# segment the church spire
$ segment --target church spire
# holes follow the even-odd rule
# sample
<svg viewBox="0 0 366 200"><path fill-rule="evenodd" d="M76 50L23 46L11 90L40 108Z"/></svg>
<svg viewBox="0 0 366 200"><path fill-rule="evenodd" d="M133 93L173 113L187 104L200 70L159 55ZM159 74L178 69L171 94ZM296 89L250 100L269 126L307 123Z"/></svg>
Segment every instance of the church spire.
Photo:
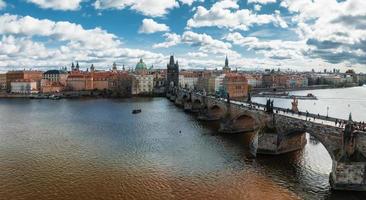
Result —
<svg viewBox="0 0 366 200"><path fill-rule="evenodd" d="M225 64L225 68L228 68L229 66L229 61L227 56L226 54Z"/></svg>
<svg viewBox="0 0 366 200"><path fill-rule="evenodd" d="M170 56L170 60L169 64L170 66L174 66L174 62L175 64L174 59L174 55L172 55Z"/></svg>
<svg viewBox="0 0 366 200"><path fill-rule="evenodd" d="M113 68L112 68L114 71L117 70L117 65L114 61L113 66Z"/></svg>

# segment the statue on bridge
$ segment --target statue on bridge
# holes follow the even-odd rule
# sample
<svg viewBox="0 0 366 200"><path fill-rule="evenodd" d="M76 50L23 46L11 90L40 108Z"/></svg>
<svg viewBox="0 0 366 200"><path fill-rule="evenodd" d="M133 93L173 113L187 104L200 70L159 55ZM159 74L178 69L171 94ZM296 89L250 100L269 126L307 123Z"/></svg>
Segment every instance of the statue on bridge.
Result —
<svg viewBox="0 0 366 200"><path fill-rule="evenodd" d="M274 106L274 101L272 100L271 102L271 99L268 99L266 105L266 112L269 113L273 113L273 112L274 108L273 110Z"/></svg>
<svg viewBox="0 0 366 200"><path fill-rule="evenodd" d="M230 103L230 96L228 92L227 95L227 103Z"/></svg>
<svg viewBox="0 0 366 200"><path fill-rule="evenodd" d="M247 101L248 102L250 103L251 101L251 93L249 91Z"/></svg>
<svg viewBox="0 0 366 200"><path fill-rule="evenodd" d="M299 112L298 105L298 99L295 97L294 96L292 103L291 102L292 106L292 112L296 113Z"/></svg>
<svg viewBox="0 0 366 200"><path fill-rule="evenodd" d="M344 157L345 155L347 160L348 159L355 153L355 137L354 133L355 129L351 113L350 113L348 122L347 123L345 126L344 132L343 135L343 143Z"/></svg>

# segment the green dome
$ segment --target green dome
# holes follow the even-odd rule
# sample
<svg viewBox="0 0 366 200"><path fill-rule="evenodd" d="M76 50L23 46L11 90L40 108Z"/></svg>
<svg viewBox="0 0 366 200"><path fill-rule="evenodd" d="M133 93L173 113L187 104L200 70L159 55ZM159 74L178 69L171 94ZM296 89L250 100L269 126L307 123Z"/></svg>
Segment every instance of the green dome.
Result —
<svg viewBox="0 0 366 200"><path fill-rule="evenodd" d="M136 65L135 70L143 70L147 69L147 65L144 63L142 59L140 59L140 60Z"/></svg>

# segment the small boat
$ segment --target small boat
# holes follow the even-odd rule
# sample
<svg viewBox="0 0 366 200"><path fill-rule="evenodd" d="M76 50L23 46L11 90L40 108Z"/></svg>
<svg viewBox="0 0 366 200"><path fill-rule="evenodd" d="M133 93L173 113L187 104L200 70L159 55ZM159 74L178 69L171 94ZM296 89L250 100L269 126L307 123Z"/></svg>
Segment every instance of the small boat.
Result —
<svg viewBox="0 0 366 200"><path fill-rule="evenodd" d="M55 95L51 95L49 98L49 99L54 100L59 100L62 98L59 96Z"/></svg>
<svg viewBox="0 0 366 200"><path fill-rule="evenodd" d="M132 114L137 114L142 112L141 109L134 109L132 112Z"/></svg>

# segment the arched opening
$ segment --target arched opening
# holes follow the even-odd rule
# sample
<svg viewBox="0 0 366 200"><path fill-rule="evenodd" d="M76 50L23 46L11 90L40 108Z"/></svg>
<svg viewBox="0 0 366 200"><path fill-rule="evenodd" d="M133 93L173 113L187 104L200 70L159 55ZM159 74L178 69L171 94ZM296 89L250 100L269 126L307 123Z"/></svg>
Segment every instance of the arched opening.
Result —
<svg viewBox="0 0 366 200"><path fill-rule="evenodd" d="M183 96L183 100L186 101L188 100L188 97L185 93Z"/></svg>
<svg viewBox="0 0 366 200"><path fill-rule="evenodd" d="M195 99L193 102L192 107L192 111L199 111L197 110L201 109L201 101L199 99Z"/></svg>
<svg viewBox="0 0 366 200"><path fill-rule="evenodd" d="M222 117L223 117L224 113L224 108L223 110L220 106L216 105L214 105L210 107L208 113L210 117L214 119L218 119Z"/></svg>
<svg viewBox="0 0 366 200"><path fill-rule="evenodd" d="M240 115L240 116L233 120L232 128L241 132L250 132L255 130L259 128L259 125L256 119L255 120L252 116L245 114Z"/></svg>

